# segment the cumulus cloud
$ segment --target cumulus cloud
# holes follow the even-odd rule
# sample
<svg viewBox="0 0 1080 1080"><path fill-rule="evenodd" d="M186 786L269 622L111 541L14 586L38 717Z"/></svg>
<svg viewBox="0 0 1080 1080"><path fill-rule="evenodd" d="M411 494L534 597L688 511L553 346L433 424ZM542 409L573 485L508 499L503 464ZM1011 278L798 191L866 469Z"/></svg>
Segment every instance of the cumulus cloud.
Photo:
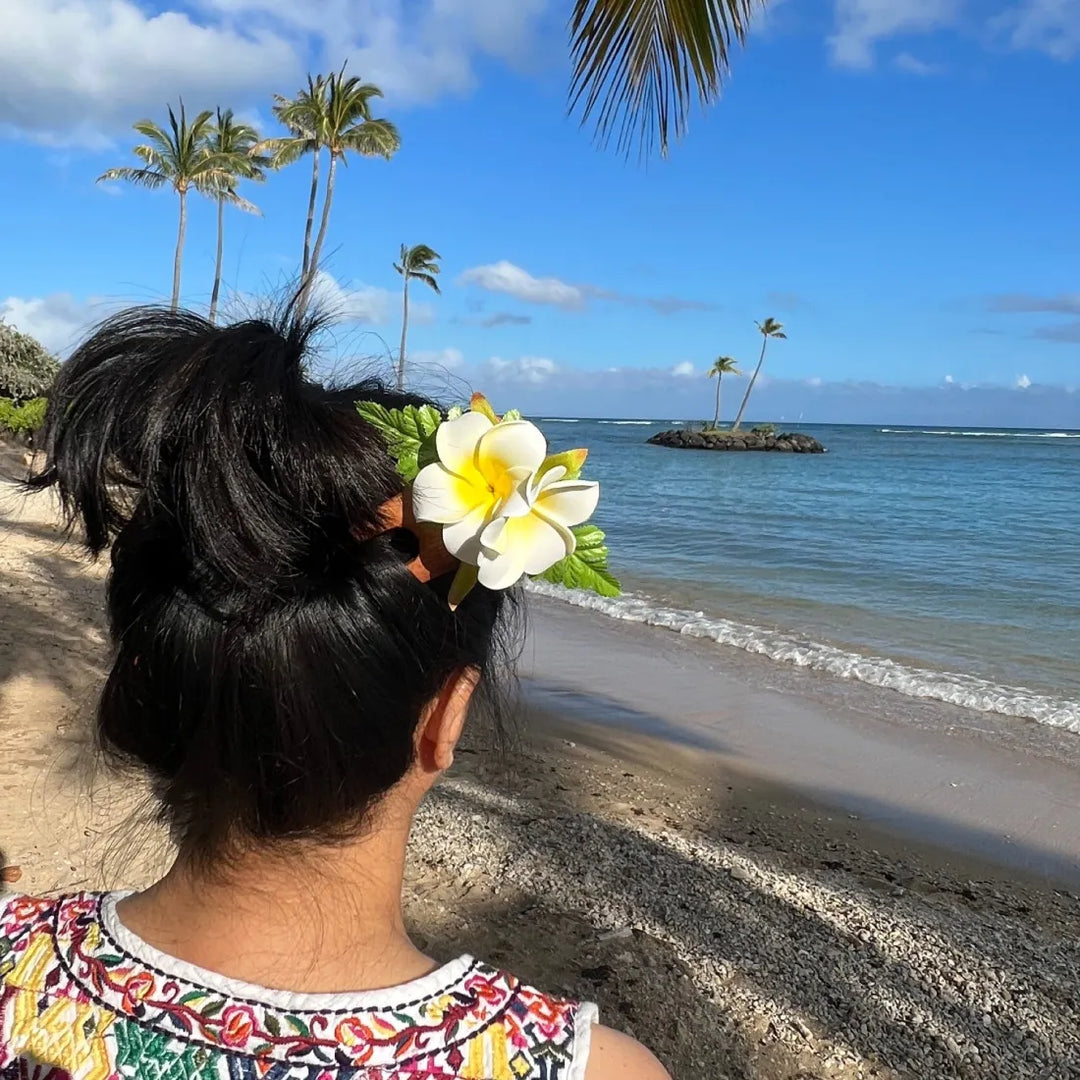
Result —
<svg viewBox="0 0 1080 1080"><path fill-rule="evenodd" d="M925 61L908 52L902 52L893 58L893 65L897 70L920 77L924 77L937 74L942 70L939 66Z"/></svg>
<svg viewBox="0 0 1080 1080"><path fill-rule="evenodd" d="M1015 384L1018 389L1025 390L1031 387L1032 381L1027 374L1023 374L1017 377L1016 384Z"/></svg>
<svg viewBox="0 0 1080 1080"><path fill-rule="evenodd" d="M80 301L68 293L58 293L38 298L24 298L12 296L0 301L0 319L37 339L50 351L63 358L94 325L118 309L120 305L116 302L98 298Z"/></svg>
<svg viewBox="0 0 1080 1080"><path fill-rule="evenodd" d="M507 260L502 260L496 263L475 267L465 271L459 279L463 284L477 286L488 291L510 296L522 302L554 306L567 311L581 311L593 300L612 302L635 307L647 307L664 316L692 310L713 310L713 304L671 296L642 297L587 284L572 284L555 277L536 277L526 270Z"/></svg>
<svg viewBox="0 0 1080 1080"><path fill-rule="evenodd" d="M400 294L361 283L354 285L343 285L330 273L322 270L317 276L312 291L312 303L331 317L342 322L374 326L382 326L397 322L400 303ZM410 320L412 324L427 324L434 321L435 316L433 306L422 301L410 305Z"/></svg>
<svg viewBox="0 0 1080 1080"><path fill-rule="evenodd" d="M524 302L555 306L567 310L581 310L585 305L585 294L582 289L553 277L538 278L507 260L502 260L497 263L475 267L464 272L460 279L463 284L471 284L492 292L508 295Z"/></svg>
<svg viewBox="0 0 1080 1080"><path fill-rule="evenodd" d="M689 361L683 361L673 366L671 370L672 375L679 378L685 378L692 377L695 373L694 364Z"/></svg>
<svg viewBox="0 0 1080 1080"><path fill-rule="evenodd" d="M557 364L551 359L539 357L524 357L514 360L493 357L485 364L485 370L496 382L525 384L537 386L548 382L559 369Z"/></svg>
<svg viewBox="0 0 1080 1080"><path fill-rule="evenodd" d="M244 34L231 26L202 24L180 10L160 10L128 0L0 0L0 126L48 143L102 144L107 135L127 126L141 114L161 112L163 104L183 92L192 106L241 99L300 78L302 63L287 40L266 29Z"/></svg>
<svg viewBox="0 0 1080 1080"><path fill-rule="evenodd" d="M827 40L833 63L841 67L866 70L872 68L875 62L875 46L879 41L901 34L917 34L930 32L951 23L960 11L962 0L835 0L835 31Z"/></svg>
<svg viewBox="0 0 1080 1080"><path fill-rule="evenodd" d="M515 63L535 56L538 28L550 0L345 0L164 0L0 0L0 127L51 144L102 145L141 115L160 115L164 104L182 94L192 108L227 102L241 109L302 81L313 49L316 64L336 68L347 56L351 70L381 85L393 105L431 102L449 93L466 94L476 85L476 61L486 57Z"/></svg>
<svg viewBox="0 0 1080 1080"><path fill-rule="evenodd" d="M1080 0L1024 0L1015 7L994 20L995 27L1006 35L1009 45L1014 49L1040 51L1062 62L1071 60L1080 53Z"/></svg>
<svg viewBox="0 0 1080 1080"><path fill-rule="evenodd" d="M953 375L947 373L944 378L944 383L949 386L954 385L956 381Z"/></svg>

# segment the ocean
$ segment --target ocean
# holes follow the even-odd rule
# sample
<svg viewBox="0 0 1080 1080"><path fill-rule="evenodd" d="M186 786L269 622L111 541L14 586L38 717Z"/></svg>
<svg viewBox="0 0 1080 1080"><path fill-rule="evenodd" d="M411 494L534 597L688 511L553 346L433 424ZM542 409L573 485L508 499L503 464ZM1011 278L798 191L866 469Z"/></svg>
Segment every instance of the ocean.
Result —
<svg viewBox="0 0 1080 1080"><path fill-rule="evenodd" d="M612 566L623 582L626 595L612 601L540 585L536 590L598 611L614 619L643 623L765 657L777 664L809 669L915 698L1080 733L1080 432L796 425L829 448L825 456L671 450L645 444L650 435L675 425L670 421L538 420L554 449L589 447L588 476L603 484L597 523L608 532Z"/></svg>

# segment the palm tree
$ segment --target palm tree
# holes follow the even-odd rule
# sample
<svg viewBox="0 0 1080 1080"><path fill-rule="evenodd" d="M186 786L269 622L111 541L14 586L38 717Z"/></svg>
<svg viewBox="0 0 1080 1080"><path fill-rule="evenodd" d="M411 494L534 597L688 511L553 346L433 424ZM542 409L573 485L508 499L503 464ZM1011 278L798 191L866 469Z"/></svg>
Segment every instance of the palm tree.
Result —
<svg viewBox="0 0 1080 1080"><path fill-rule="evenodd" d="M299 302L300 311L306 308L317 273L321 254L327 231L333 198L337 163L345 160L350 151L366 157L380 156L389 159L400 147L400 138L396 125L385 119L374 119L371 114L371 101L382 96L382 91L375 84L364 83L355 77L346 78L343 70L326 78L325 97L325 114L316 133L320 142L330 153L320 226L309 260Z"/></svg>
<svg viewBox="0 0 1080 1080"><path fill-rule="evenodd" d="M717 430L719 426L721 407L721 394L722 378L725 373L741 377L742 373L738 368L736 359L727 356L717 357L717 359L707 373L708 378L717 377L716 406L713 428Z"/></svg>
<svg viewBox="0 0 1080 1080"><path fill-rule="evenodd" d="M406 358L406 346L409 312L409 281L415 278L430 287L436 294L441 293L437 278L441 269L438 263L441 256L429 246L423 244L412 247L402 244L399 263L394 263L394 269L403 276L403 323L397 377L397 390L403 389Z"/></svg>
<svg viewBox="0 0 1080 1080"><path fill-rule="evenodd" d="M311 256L311 242L319 187L321 155L327 106L327 81L325 75L312 76L308 74L308 86L291 99L275 94L274 115L291 133L286 137L268 139L258 145L256 152L270 154L270 167L276 170L294 163L306 154L312 154L312 177L305 229L301 281L306 280Z"/></svg>
<svg viewBox="0 0 1080 1080"><path fill-rule="evenodd" d="M209 110L200 112L189 125L184 105L181 100L179 120L172 109L168 106L169 126L167 131L150 120L141 120L132 126L149 141L134 147L133 152L143 163L143 167L125 167L109 169L98 178L98 182L123 180L152 190L168 185L178 193L180 203L179 226L174 260L172 308L176 309L179 303L182 258L187 222L187 193L192 189L214 197L226 175L217 156L207 151L206 144L213 116Z"/></svg>
<svg viewBox="0 0 1080 1080"><path fill-rule="evenodd" d="M236 121L232 111L218 108L215 123L208 132L205 152L216 157L223 175L222 182L215 192L217 203L217 244L214 281L209 314L210 323L215 322L220 292L224 246L224 210L226 203L246 212L260 214L258 207L239 196L236 189L239 182L246 179L261 182L265 180L265 168L271 163L269 158L254 151L260 140L259 134L252 126Z"/></svg>
<svg viewBox="0 0 1080 1080"><path fill-rule="evenodd" d="M702 106L715 102L730 71L730 56L733 44L743 44L753 12L767 0L575 0L570 24L573 73L570 94L570 110L580 108L583 124L594 118L598 142L606 145L614 135L619 149L628 153L636 143L645 157L658 141L661 154L666 156L672 134L678 138L685 133L695 89Z"/></svg>
<svg viewBox="0 0 1080 1080"><path fill-rule="evenodd" d="M745 394L732 430L738 430L740 426L745 410L764 361L769 338L783 339L787 338L783 325L770 316L761 323L757 323L758 330L763 336L763 344L759 360Z"/></svg>

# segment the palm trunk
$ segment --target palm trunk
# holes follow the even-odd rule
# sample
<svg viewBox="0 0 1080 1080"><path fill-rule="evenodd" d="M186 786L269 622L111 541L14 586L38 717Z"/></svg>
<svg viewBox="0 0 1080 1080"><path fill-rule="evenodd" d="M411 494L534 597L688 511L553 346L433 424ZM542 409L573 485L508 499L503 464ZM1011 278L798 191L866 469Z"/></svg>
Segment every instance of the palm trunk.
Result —
<svg viewBox="0 0 1080 1080"><path fill-rule="evenodd" d="M321 148L316 148L313 157L312 179L305 230L302 270L302 280L305 279L309 268L311 252L311 242L318 191L321 154Z"/></svg>
<svg viewBox="0 0 1080 1080"><path fill-rule="evenodd" d="M181 278L182 255L185 240L187 211L186 202L186 189L180 188L179 193L180 205L179 228L174 260L173 291L172 290L171 310L176 311L179 305Z"/></svg>
<svg viewBox="0 0 1080 1080"><path fill-rule="evenodd" d="M409 310L409 275L407 265L404 270L403 309L403 320L397 379L397 388L400 392L404 387L404 382L406 359L406 346Z"/></svg>
<svg viewBox="0 0 1080 1080"><path fill-rule="evenodd" d="M217 245L215 275L209 314L209 321L215 324L219 298L222 273L224 242L224 197L218 198Z"/></svg>
<svg viewBox="0 0 1080 1080"><path fill-rule="evenodd" d="M743 399L740 409L733 426L733 430L737 431L741 425L742 419L755 384L763 364L765 357L768 340L768 336L764 336L763 345L760 357Z"/></svg>
<svg viewBox="0 0 1080 1080"><path fill-rule="evenodd" d="M721 406L721 396L722 374L718 372L717 378L716 409L713 428L717 429L719 425Z"/></svg>
<svg viewBox="0 0 1080 1080"><path fill-rule="evenodd" d="M319 262L327 231L334 189L336 166L336 158L332 153L328 174L320 226L308 268L298 307L298 315L303 316L310 301L310 296L319 267Z"/></svg>

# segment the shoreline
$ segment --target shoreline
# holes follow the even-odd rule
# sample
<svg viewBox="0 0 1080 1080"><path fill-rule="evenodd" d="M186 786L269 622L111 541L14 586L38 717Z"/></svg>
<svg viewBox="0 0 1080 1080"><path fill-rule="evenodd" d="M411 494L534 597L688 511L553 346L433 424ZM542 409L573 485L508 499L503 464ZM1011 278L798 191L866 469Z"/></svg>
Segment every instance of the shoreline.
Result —
<svg viewBox="0 0 1080 1080"><path fill-rule="evenodd" d="M554 601L536 603L523 665L526 701L548 713L562 713L614 732L622 728L711 754L717 762L763 781L779 783L820 804L855 815L892 832L1033 875L1080 886L1080 770L1053 755L1039 753L1024 736L985 717L956 715L969 710L922 708L920 721L908 724L905 713L921 711L901 696L874 688L838 686L809 672L789 672L783 689L776 689L776 672L768 672L769 682L760 681L762 663L734 665L729 651L637 624L624 624ZM792 683L802 683L805 692L792 691Z"/></svg>

